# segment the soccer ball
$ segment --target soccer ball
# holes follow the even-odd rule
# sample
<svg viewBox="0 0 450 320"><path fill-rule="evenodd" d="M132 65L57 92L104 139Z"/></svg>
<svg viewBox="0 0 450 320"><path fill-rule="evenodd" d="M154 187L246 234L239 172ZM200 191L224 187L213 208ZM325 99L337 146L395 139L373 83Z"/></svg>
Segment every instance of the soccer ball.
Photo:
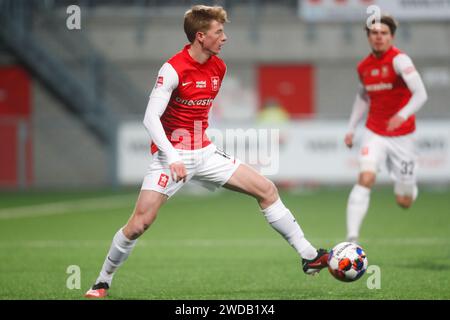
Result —
<svg viewBox="0 0 450 320"><path fill-rule="evenodd" d="M328 270L335 278L341 281L348 282L356 281L358 279L365 273L368 265L368 260L366 255L362 248L358 245L350 242L343 242L338 244L330 251L328 261Z"/></svg>

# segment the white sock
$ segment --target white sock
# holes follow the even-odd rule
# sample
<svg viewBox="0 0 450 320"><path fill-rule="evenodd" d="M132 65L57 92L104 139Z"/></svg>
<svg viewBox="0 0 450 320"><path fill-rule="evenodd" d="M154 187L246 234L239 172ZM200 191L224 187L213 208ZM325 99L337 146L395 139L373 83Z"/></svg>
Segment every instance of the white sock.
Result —
<svg viewBox="0 0 450 320"><path fill-rule="evenodd" d="M262 210L266 219L276 231L278 231L299 254L302 258L310 260L317 256L317 250L305 238L303 232L292 213L286 208L280 198L276 202L267 208Z"/></svg>
<svg viewBox="0 0 450 320"><path fill-rule="evenodd" d="M348 199L347 210L347 239L351 239L355 240L359 238L359 233L362 222L368 210L370 199L370 194L371 190L363 186L356 184L353 188L350 194Z"/></svg>
<svg viewBox="0 0 450 320"><path fill-rule="evenodd" d="M103 282L107 282L110 287L111 285L112 279L115 271L128 257L136 243L138 239L134 240L130 240L123 234L122 227L115 235L108 253L106 257L102 268L99 276L96 281L96 283Z"/></svg>

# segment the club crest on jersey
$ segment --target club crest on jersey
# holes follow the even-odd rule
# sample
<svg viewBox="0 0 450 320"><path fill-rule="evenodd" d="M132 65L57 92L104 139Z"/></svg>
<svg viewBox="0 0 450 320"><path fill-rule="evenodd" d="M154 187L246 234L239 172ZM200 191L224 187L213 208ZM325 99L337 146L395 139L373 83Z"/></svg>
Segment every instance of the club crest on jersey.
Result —
<svg viewBox="0 0 450 320"><path fill-rule="evenodd" d="M383 66L382 67L381 72L381 76L384 77L388 77L389 75L389 67L385 65Z"/></svg>
<svg viewBox="0 0 450 320"><path fill-rule="evenodd" d="M162 86L163 84L163 76L158 76L155 87L157 88Z"/></svg>
<svg viewBox="0 0 450 320"><path fill-rule="evenodd" d="M158 183L159 186L163 188L166 188L167 184L169 180L169 176L163 173L160 176Z"/></svg>
<svg viewBox="0 0 450 320"><path fill-rule="evenodd" d="M212 77L211 78L211 85L212 91L218 91L219 87L219 81L220 81L218 76L214 76Z"/></svg>
<svg viewBox="0 0 450 320"><path fill-rule="evenodd" d="M372 69L371 72L371 76L378 76L380 74L380 70L378 69Z"/></svg>

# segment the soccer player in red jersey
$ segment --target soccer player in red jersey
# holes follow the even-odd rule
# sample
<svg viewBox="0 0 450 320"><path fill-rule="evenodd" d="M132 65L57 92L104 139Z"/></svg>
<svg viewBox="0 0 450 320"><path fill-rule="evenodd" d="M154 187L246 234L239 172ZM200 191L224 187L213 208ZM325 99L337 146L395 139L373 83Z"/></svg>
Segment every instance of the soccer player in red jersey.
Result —
<svg viewBox="0 0 450 320"><path fill-rule="evenodd" d="M415 114L423 105L427 99L427 94L421 78L409 56L393 46L393 42L397 24L391 16L383 15L378 23L374 21L366 30L369 44L372 51L367 57L358 64L357 70L360 82L360 87L354 103L349 123L349 130L345 137L345 143L350 149L353 144L354 130L366 111L368 112L359 158L360 173L358 181L349 195L347 207L347 241L357 242L361 225L368 209L371 189L375 182L377 173L382 163L385 163L394 182L394 191L397 203L403 208L409 208L417 197L418 191L416 180L417 162L414 144L415 136Z"/></svg>
<svg viewBox="0 0 450 320"><path fill-rule="evenodd" d="M138 239L153 223L161 206L187 182L191 180L211 189L222 187L252 196L256 199L267 222L288 241L300 256L303 270L306 274L315 274L327 265L328 252L323 249L316 250L306 238L295 218L279 197L277 189L272 182L247 165L219 150L208 138L205 133L208 126L208 113L219 90L226 72L226 64L217 56L228 38L224 32L224 23L228 21L226 11L221 7L216 6L212 7L197 5L187 11L184 18L184 30L190 43L165 63L160 70L148 103L144 119L144 124L152 139L153 160L143 181L141 190L134 211L126 225L116 233L99 275L95 283L85 296L101 298L106 296L116 270L126 260Z"/></svg>

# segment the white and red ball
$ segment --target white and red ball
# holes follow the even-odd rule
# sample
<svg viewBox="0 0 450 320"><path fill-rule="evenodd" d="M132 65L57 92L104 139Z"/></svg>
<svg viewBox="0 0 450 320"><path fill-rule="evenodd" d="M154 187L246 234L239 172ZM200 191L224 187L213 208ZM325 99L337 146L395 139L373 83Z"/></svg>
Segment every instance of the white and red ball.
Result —
<svg viewBox="0 0 450 320"><path fill-rule="evenodd" d="M328 268L330 273L337 279L341 281L348 282L355 281L362 277L366 270L368 265L368 259L363 249L359 245L349 242L343 242L338 244L330 251L328 261Z"/></svg>

